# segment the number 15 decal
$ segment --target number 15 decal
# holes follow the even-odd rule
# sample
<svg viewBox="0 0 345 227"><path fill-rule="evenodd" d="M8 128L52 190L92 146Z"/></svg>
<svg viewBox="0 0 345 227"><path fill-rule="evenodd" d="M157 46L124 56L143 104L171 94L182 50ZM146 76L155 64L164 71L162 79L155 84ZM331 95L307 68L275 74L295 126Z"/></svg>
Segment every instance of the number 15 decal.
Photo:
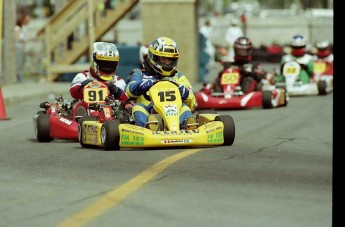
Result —
<svg viewBox="0 0 345 227"><path fill-rule="evenodd" d="M160 97L160 102L169 101L174 101L176 100L175 91L160 91L162 92L158 92L158 96Z"/></svg>

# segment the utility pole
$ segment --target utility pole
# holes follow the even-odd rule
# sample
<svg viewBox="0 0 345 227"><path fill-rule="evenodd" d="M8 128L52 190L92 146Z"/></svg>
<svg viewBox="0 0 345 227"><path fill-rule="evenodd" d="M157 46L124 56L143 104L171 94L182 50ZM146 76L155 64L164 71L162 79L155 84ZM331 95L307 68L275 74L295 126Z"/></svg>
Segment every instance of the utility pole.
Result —
<svg viewBox="0 0 345 227"><path fill-rule="evenodd" d="M1 50L1 59L2 61L0 75L0 84L6 84L15 83L17 79L16 63L16 57L15 34L15 29L16 22L15 24L16 12L16 1L6 1L0 0L2 7L2 31Z"/></svg>

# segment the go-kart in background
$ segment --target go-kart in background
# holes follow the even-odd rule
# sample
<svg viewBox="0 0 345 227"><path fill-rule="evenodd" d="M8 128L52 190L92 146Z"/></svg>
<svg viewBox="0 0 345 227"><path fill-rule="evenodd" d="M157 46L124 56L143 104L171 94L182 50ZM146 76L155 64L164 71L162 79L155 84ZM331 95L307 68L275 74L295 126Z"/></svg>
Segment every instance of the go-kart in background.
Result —
<svg viewBox="0 0 345 227"><path fill-rule="evenodd" d="M315 9L306 12L301 15L290 15L283 11L278 15L271 15L263 10L258 16L252 16L248 15L247 22L248 26L247 31L247 36L251 38L254 46L253 59L265 63L275 63L279 62L292 35L297 34L303 34L309 42L308 48L312 51L312 45L319 40L328 40L333 45L333 17L332 10L321 11L320 13ZM120 61L117 74L126 79L131 70L139 65L139 43L141 43L142 31L142 26L140 18L132 19L124 18L101 39L104 41L115 42L120 52ZM42 43L35 39L35 35L40 28L44 25L45 21L41 19L33 19L28 26L30 40L27 46L28 55L26 57L24 78L38 80L43 77L44 72L42 50ZM199 62L199 82L209 79L212 69L217 66L209 62L209 57L205 52L205 40L200 34L199 39L199 47L200 55L198 60ZM231 20L234 15L226 14L216 18L212 43L216 46L225 46L224 36L225 32L229 25ZM62 75L59 79L61 81L70 81L77 72ZM87 56L84 56L78 61L82 63L88 63ZM200 27L204 22L206 17L201 17L198 22ZM181 54L189 50L181 50ZM321 12L328 12L326 14Z"/></svg>

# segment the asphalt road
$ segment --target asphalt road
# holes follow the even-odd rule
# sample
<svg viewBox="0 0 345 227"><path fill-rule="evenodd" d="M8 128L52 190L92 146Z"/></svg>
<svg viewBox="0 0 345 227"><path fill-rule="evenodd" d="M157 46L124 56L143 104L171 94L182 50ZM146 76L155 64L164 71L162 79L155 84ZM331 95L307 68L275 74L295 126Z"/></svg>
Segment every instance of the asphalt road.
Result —
<svg viewBox="0 0 345 227"><path fill-rule="evenodd" d="M106 152L102 150L81 148L79 143L57 140L50 143L38 143L35 139L32 116L39 110L38 103L45 100L34 99L7 107L7 112L11 119L7 121L0 121L0 227L100 226L105 227L124 226L207 227L212 226L223 227L234 226L325 227L332 226L332 217L333 93L326 96L291 97L288 106L275 109L256 109L219 112L233 116L236 127L236 136L234 144L229 147L186 149L125 150Z"/></svg>

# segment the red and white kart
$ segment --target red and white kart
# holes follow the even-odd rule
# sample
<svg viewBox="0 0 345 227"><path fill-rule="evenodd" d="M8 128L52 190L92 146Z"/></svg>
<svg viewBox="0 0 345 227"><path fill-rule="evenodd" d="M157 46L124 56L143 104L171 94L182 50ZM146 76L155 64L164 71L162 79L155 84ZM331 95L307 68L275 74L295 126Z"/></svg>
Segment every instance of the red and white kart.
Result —
<svg viewBox="0 0 345 227"><path fill-rule="evenodd" d="M38 111L36 115L33 118L36 137L38 142L50 142L54 140L54 138L59 139L73 140L78 141L78 120L83 116L99 116L98 105L107 104L109 95L109 91L107 85L97 81L92 81L83 88L83 100L74 100L71 102L65 101L62 96L56 99L56 103L44 102L40 103L40 107L44 109L43 111Z"/></svg>
<svg viewBox="0 0 345 227"><path fill-rule="evenodd" d="M273 108L283 106L287 106L289 98L288 94L284 87L278 88L276 86L269 84L264 84L260 91L255 91L245 94L241 91L240 80L240 73L238 68L231 68L231 67L224 70L221 76L221 80L222 92L218 92L213 89L211 84L204 84L204 87L199 91L195 93L195 95L197 102L197 109L241 109L257 107L261 107L265 109Z"/></svg>
<svg viewBox="0 0 345 227"><path fill-rule="evenodd" d="M309 83L304 84L303 82L299 80L300 73L306 73L302 68L302 67L298 62L294 61L287 61L282 67L282 73L285 78L285 83L280 83L280 82L276 84L277 86L282 85L286 86L286 88L290 96L318 95L325 95L333 91L333 75L329 75L323 74L327 68L327 63L319 61L314 62L314 72L312 77Z"/></svg>

